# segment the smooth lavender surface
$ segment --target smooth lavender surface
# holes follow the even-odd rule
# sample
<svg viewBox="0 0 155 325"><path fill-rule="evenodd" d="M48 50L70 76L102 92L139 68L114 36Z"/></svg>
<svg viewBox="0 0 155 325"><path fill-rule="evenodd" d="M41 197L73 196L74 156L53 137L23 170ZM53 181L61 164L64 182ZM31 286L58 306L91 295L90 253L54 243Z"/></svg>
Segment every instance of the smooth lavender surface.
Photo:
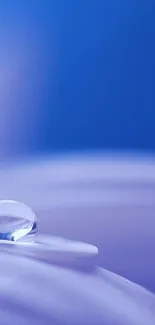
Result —
<svg viewBox="0 0 155 325"><path fill-rule="evenodd" d="M108 269L140 284L155 292L154 268L154 220L155 208L154 201L155 187L154 183L155 167L153 160L121 160L102 157L97 158L85 157L85 158L57 160L47 160L7 170L1 170L1 179L0 194L2 198L9 198L21 200L33 208L40 220L40 233L64 236L76 240L81 240L95 244L99 247L100 253L97 264L105 268L104 270L99 269L89 272L85 272L61 266L52 265L52 260L48 256L48 261L44 262L35 257L35 251L32 259L24 257L24 252L19 256L8 248L8 253L4 252L1 245L0 262L0 314L0 324L27 324L28 320L34 324L62 324L107 324L111 325L138 324L155 325L155 296L139 286L106 270ZM14 179L19 181L13 184Z"/></svg>
<svg viewBox="0 0 155 325"><path fill-rule="evenodd" d="M120 325L125 324L142 324L154 325L155 319L155 296L142 288L108 271L97 268L91 273L85 273L56 266L21 257L0 253L1 262L0 275L1 279L0 284L0 324L26 324L27 321L30 324L65 324L107 324L111 325L116 324Z"/></svg>

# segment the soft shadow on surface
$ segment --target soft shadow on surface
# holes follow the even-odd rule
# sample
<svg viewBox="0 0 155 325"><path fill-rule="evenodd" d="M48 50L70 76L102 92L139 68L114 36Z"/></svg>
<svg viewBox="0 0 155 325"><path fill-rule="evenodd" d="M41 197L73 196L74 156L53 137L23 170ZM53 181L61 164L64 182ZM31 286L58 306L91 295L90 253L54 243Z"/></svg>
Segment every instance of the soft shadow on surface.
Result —
<svg viewBox="0 0 155 325"><path fill-rule="evenodd" d="M155 322L155 313L154 309L155 303L155 296L139 286L128 281L123 278L105 270L97 268L91 273L82 273L74 270L56 266L27 258L16 256L12 256L8 247L8 253L0 252L0 261L1 265L0 272L0 324L9 325L13 323L25 325L27 320L30 324L62 324L94 324L121 325L125 324L130 325L153 325Z"/></svg>
<svg viewBox="0 0 155 325"><path fill-rule="evenodd" d="M95 245L99 247L100 253L98 261L99 265L142 285L155 293L154 266L154 248L155 244L154 229L154 224L155 206L154 202L155 192L155 161L152 157L120 156L91 155L77 156L72 156L43 158L28 163L15 165L11 168L3 168L0 172L1 181L0 186L0 192L1 198L10 198L22 201L32 207L36 213L39 220L39 231L42 233L70 238L74 240L81 240Z"/></svg>

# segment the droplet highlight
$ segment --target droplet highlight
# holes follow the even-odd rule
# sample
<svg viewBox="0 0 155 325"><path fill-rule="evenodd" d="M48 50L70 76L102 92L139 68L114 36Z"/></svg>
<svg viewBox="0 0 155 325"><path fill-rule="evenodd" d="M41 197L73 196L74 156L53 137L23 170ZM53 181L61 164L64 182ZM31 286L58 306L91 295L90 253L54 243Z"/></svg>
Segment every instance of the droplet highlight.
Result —
<svg viewBox="0 0 155 325"><path fill-rule="evenodd" d="M38 228L38 224L36 216L32 210L32 209L23 203L11 200L0 200L0 240L19 241L17 240L28 241L32 241L34 240L37 233Z"/></svg>

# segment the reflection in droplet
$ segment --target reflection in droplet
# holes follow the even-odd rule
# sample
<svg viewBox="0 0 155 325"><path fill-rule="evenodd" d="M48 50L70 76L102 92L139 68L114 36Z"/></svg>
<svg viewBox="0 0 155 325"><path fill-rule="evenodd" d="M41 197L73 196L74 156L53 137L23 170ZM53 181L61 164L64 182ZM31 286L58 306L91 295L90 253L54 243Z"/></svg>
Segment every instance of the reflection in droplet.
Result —
<svg viewBox="0 0 155 325"><path fill-rule="evenodd" d="M34 239L35 236L37 232L37 221L36 217L34 213L29 207L24 204L20 202L9 200L1 200L0 203L0 240L9 240L11 241L24 240L28 241Z"/></svg>

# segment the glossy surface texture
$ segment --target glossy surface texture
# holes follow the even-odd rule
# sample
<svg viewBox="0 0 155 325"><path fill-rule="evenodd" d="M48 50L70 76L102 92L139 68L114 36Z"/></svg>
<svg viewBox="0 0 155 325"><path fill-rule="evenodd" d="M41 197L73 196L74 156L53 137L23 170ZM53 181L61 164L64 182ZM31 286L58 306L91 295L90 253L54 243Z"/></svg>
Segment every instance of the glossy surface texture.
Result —
<svg viewBox="0 0 155 325"><path fill-rule="evenodd" d="M9 200L1 200L0 203L0 240L6 240L13 241L22 240L26 238L26 242L33 238L34 240L37 230L37 221L36 217L34 213L29 207L24 204L20 202Z"/></svg>

